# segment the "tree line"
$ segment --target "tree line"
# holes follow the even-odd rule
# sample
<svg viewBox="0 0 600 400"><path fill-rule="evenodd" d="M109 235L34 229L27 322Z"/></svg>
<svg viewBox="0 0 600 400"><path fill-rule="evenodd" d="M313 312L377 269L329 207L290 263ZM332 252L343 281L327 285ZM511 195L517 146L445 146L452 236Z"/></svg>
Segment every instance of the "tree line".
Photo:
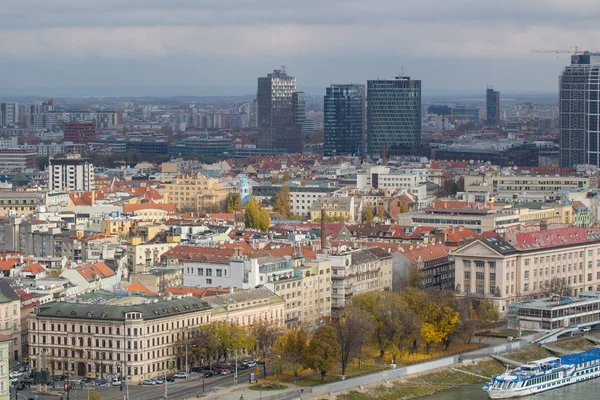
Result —
<svg viewBox="0 0 600 400"><path fill-rule="evenodd" d="M373 292L354 296L351 303L329 321L312 331L300 325L288 330L263 321L247 326L241 326L233 323L215 322L198 327L192 335L188 348L193 350L188 355L189 359L197 363L205 359L209 365L214 361L227 360L234 352L252 354L264 361L263 374L267 372L267 363L275 372L281 372L283 368L290 368L296 378L303 369L308 369L320 374L322 379L339 364L343 376L351 362L356 361L359 367L370 356L366 351L369 346L375 347L381 359L387 354L391 355L394 364L404 355L409 355L421 349L429 355L433 347L441 345L445 351L457 339L469 344L477 331L491 330L499 318L498 312L492 301L486 300L475 304L468 299L457 299L452 292L424 292L411 287L401 292Z"/></svg>

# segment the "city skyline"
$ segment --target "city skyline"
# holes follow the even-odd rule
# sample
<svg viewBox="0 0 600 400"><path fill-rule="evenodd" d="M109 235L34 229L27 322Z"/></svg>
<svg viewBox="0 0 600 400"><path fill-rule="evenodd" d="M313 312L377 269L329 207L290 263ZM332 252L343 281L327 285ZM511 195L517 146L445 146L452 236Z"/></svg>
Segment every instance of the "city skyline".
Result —
<svg viewBox="0 0 600 400"><path fill-rule="evenodd" d="M531 1L524 4L515 1L474 4L464 1L444 2L364 3L332 1L318 6L312 1L295 4L208 1L202 3L180 0L165 5L152 1L127 1L100 6L66 0L59 3L41 4L25 1L7 5L0 19L4 28L0 36L0 67L4 72L0 85L7 95L37 89L39 96L54 91L83 96L104 95L112 88L120 95L160 95L164 93L188 95L199 92L215 95L251 94L255 77L282 64L302 83L297 89L311 93L305 88L324 88L332 84L393 77L404 67L406 74L419 77L424 83L424 90L476 90L491 84L505 92L514 90L557 92L557 76L568 61L568 54L531 54L531 50L562 49L576 45L581 49L598 50L591 47L598 33L593 16L600 6L592 2L579 0L585 7L574 6L572 1L541 2Z"/></svg>

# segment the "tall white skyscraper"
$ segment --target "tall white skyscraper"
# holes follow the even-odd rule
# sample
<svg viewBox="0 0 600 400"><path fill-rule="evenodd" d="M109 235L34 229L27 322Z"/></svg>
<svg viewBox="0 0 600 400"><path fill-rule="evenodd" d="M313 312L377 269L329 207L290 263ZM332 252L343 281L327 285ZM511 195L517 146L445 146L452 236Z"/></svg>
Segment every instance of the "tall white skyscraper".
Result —
<svg viewBox="0 0 600 400"><path fill-rule="evenodd" d="M18 103L14 102L8 102L4 103L0 103L0 126L5 127L13 127L18 125L19 119L19 107Z"/></svg>

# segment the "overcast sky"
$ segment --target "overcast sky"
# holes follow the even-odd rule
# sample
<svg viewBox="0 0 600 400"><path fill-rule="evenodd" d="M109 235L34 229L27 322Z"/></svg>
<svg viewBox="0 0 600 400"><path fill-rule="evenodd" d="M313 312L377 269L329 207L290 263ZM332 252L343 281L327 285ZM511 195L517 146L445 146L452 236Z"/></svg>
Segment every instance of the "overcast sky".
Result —
<svg viewBox="0 0 600 400"><path fill-rule="evenodd" d="M53 91L83 95L107 94L102 90L115 90L115 95L138 94L248 94L255 91L257 77L283 65L298 81L298 86L313 92L332 83L364 82L368 79L392 77L403 68L405 74L423 81L424 90L484 90L489 83L501 91L556 91L558 75L569 59L568 54L530 54L533 49L566 49L576 44L581 49L598 50L600 0L198 0L0 0L0 94L16 94L17 88L27 93L49 94Z"/></svg>

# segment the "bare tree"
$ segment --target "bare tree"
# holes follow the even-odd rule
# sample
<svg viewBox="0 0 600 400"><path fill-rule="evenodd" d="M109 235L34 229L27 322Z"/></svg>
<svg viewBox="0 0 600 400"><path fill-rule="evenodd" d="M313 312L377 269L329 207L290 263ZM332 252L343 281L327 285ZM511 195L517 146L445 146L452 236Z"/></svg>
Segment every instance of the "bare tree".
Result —
<svg viewBox="0 0 600 400"><path fill-rule="evenodd" d="M338 317L334 324L337 334L337 339L340 346L340 351L339 355L342 369L341 375L345 375L346 369L352 356L359 356L368 336L373 328L373 323L367 314L350 306Z"/></svg>
<svg viewBox="0 0 600 400"><path fill-rule="evenodd" d="M544 285L543 293L549 296L553 295L566 296L570 294L571 290L570 286L566 283L566 278L554 277L547 281Z"/></svg>

